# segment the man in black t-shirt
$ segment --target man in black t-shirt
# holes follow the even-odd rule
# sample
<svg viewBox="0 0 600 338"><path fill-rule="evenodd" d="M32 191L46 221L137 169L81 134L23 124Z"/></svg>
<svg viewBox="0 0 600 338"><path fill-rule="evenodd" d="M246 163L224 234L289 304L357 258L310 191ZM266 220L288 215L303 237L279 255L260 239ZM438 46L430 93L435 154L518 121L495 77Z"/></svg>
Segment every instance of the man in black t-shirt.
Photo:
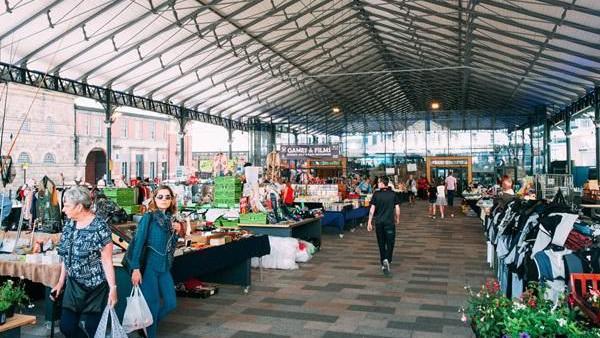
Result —
<svg viewBox="0 0 600 338"><path fill-rule="evenodd" d="M373 219L375 222L375 228L380 254L382 270L386 275L390 273L390 264L392 260L395 240L396 226L399 222L400 216L400 201L396 193L388 187L389 181L389 177L384 177L380 179L378 184L379 190L374 193L372 198L367 229L369 232L373 230Z"/></svg>

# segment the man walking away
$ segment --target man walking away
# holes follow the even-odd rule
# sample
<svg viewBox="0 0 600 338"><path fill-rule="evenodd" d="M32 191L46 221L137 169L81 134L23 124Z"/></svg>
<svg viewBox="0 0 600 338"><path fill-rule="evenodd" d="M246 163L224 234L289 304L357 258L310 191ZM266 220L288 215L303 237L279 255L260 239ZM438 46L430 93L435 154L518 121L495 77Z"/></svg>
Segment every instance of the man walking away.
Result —
<svg viewBox="0 0 600 338"><path fill-rule="evenodd" d="M448 176L445 180L448 199L447 200L448 204L448 208L450 212L450 217L454 217L453 208L453 203L456 189L457 185L457 179L453 176L453 172L449 170L449 174Z"/></svg>
<svg viewBox="0 0 600 338"><path fill-rule="evenodd" d="M379 190L374 193L372 198L367 229L370 233L373 229L373 219L375 224L376 235L380 253L380 259L383 273L388 276L390 272L390 263L392 262L394 245L395 241L396 226L399 222L400 216L400 201L395 192L388 187L389 177L382 177L379 181Z"/></svg>

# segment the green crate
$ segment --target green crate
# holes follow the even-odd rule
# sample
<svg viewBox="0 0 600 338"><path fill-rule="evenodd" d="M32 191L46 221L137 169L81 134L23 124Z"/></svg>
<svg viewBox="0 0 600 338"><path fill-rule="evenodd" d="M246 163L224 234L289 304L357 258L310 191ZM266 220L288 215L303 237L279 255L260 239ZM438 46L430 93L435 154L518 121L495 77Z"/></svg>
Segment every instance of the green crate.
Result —
<svg viewBox="0 0 600 338"><path fill-rule="evenodd" d="M239 199L233 198L215 198L214 197L213 202L218 203L230 203L234 204L235 203L239 203Z"/></svg>
<svg viewBox="0 0 600 338"><path fill-rule="evenodd" d="M213 198L215 200L234 200L239 201L241 197L241 194L216 194L218 195L214 195Z"/></svg>
<svg viewBox="0 0 600 338"><path fill-rule="evenodd" d="M238 227L238 223L239 224L237 219L233 220L226 219L222 218L219 218L216 223L218 226L225 227Z"/></svg>
<svg viewBox="0 0 600 338"><path fill-rule="evenodd" d="M138 214L140 211L140 206L138 205L134 205L132 206L124 206L120 207L123 208L127 214L131 215L136 214Z"/></svg>
<svg viewBox="0 0 600 338"><path fill-rule="evenodd" d="M238 185L225 186L223 185L217 185L219 186L215 186L213 190L216 192L219 191L237 191L241 192L243 189L243 187Z"/></svg>
<svg viewBox="0 0 600 338"><path fill-rule="evenodd" d="M116 203L120 206L129 206L136 205L135 194L134 189L130 188L106 188L102 191L107 197Z"/></svg>
<svg viewBox="0 0 600 338"><path fill-rule="evenodd" d="M216 185L221 184L241 184L241 182L239 178L232 176L219 176L214 178L214 181Z"/></svg>
<svg viewBox="0 0 600 338"><path fill-rule="evenodd" d="M248 213L246 214L240 214L240 223L245 224L267 224L267 214L265 213Z"/></svg>

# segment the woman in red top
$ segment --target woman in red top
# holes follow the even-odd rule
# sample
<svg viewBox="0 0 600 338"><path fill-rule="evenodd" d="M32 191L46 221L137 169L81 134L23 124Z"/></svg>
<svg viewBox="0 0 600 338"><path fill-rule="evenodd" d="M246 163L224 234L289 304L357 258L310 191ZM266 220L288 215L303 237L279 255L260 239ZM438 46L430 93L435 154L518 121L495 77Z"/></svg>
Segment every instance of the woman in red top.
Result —
<svg viewBox="0 0 600 338"><path fill-rule="evenodd" d="M424 176L422 176L417 180L418 196L420 199L425 200L427 199L427 190L429 186L429 184L427 180Z"/></svg>
<svg viewBox="0 0 600 338"><path fill-rule="evenodd" d="M282 195L283 203L287 206L293 206L294 202L294 191L291 185L291 181L287 181L282 193Z"/></svg>

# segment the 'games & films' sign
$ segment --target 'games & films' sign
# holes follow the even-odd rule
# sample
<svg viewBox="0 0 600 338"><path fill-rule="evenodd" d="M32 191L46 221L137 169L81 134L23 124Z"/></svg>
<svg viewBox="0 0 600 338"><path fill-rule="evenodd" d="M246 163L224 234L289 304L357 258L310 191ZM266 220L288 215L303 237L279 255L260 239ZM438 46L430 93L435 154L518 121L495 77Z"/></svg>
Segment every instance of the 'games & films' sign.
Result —
<svg viewBox="0 0 600 338"><path fill-rule="evenodd" d="M340 154L340 150L339 143L335 145L281 145L280 152L280 156L282 160L310 159L313 158L338 158Z"/></svg>

